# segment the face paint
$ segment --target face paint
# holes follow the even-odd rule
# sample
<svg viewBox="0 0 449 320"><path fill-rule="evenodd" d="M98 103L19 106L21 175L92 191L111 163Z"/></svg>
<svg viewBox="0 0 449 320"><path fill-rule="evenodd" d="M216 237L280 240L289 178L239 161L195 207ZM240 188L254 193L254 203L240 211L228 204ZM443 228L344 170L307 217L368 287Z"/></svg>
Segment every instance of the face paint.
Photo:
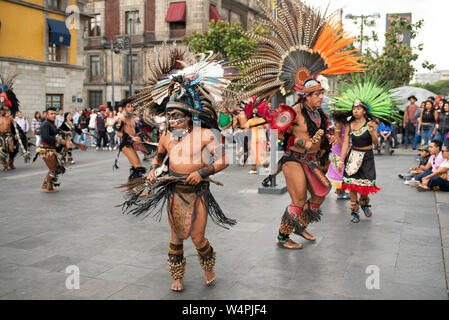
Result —
<svg viewBox="0 0 449 320"><path fill-rule="evenodd" d="M186 115L181 112L173 112L171 113L167 113L167 118L169 125L169 131L173 131L173 130L185 125L186 119Z"/></svg>

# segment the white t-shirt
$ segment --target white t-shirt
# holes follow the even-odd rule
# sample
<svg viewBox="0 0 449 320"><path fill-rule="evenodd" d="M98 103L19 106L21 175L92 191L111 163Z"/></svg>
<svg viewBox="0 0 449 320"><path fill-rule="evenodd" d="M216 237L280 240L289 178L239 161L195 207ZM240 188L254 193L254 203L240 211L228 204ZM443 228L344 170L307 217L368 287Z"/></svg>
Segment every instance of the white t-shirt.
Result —
<svg viewBox="0 0 449 320"><path fill-rule="evenodd" d="M449 168L449 160L447 159L446 159L438 166L441 168ZM448 172L447 179L449 182L449 170Z"/></svg>
<svg viewBox="0 0 449 320"><path fill-rule="evenodd" d="M89 127L89 128L93 128L93 130L96 126L96 122L97 114L93 113L91 115L90 113Z"/></svg>

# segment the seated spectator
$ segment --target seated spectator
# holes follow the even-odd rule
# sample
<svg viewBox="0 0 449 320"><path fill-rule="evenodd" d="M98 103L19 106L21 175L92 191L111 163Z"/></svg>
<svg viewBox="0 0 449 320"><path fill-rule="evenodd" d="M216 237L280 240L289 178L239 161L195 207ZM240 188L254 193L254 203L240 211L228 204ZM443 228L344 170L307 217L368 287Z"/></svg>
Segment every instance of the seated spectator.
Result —
<svg viewBox="0 0 449 320"><path fill-rule="evenodd" d="M424 168L424 172L421 174L416 175L415 178L410 181L409 185L412 186L418 186L418 182L421 182L423 178L435 172L440 165L444 160L441 150L442 143L438 140L432 140L429 145L429 151L431 155L428 162Z"/></svg>
<svg viewBox="0 0 449 320"><path fill-rule="evenodd" d="M448 175L449 167L449 146L444 146L442 150L442 154L444 158L444 160L439 166L436 171L422 179L422 183L417 187L418 191L427 191L434 190L449 191L449 179Z"/></svg>
<svg viewBox="0 0 449 320"><path fill-rule="evenodd" d="M424 173L424 169L428 162L430 157L429 148L429 146L423 146L417 149L420 151L420 156L419 163L417 167L411 167L409 171L408 172L404 174L400 173L398 176L402 179L405 180L404 184L407 184L414 178L419 174L420 174Z"/></svg>
<svg viewBox="0 0 449 320"><path fill-rule="evenodd" d="M388 142L393 149L394 147L394 141L392 138L392 126L384 122L380 122L382 123L378 126L377 132L378 130L378 145L377 150L379 154L384 142L388 141ZM395 151L394 150L390 150L390 154L391 154Z"/></svg>

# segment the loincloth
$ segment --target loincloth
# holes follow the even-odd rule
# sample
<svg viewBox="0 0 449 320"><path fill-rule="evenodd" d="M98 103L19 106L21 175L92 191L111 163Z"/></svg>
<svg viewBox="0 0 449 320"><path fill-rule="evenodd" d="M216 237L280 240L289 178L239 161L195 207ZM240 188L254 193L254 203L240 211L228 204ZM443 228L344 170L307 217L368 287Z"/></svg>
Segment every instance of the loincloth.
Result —
<svg viewBox="0 0 449 320"><path fill-rule="evenodd" d="M41 145L38 149L38 155L44 159L48 158L52 156L56 156L56 158L58 154L55 148L53 147Z"/></svg>
<svg viewBox="0 0 449 320"><path fill-rule="evenodd" d="M159 221L166 203L167 207L168 216L173 226L174 231L179 239L187 239L190 235L191 231L199 206L202 205L213 222L226 229L236 224L235 220L227 218L211 193L209 188L211 184L207 181L203 181L196 185L186 185L181 182L168 181L164 180L155 183L151 185L145 184L142 189L123 204L123 212L129 213L138 216L142 215L146 217L150 215L157 217ZM170 171L170 176L183 177L187 176ZM142 191L147 191L149 195L143 196L139 196Z"/></svg>
<svg viewBox="0 0 449 320"><path fill-rule="evenodd" d="M0 161L3 162L7 160L5 159L8 159L10 151L9 149L11 144L14 144L13 136L11 132L0 132Z"/></svg>
<svg viewBox="0 0 449 320"><path fill-rule="evenodd" d="M319 197L324 197L331 191L332 185L324 174L319 168L317 161L317 153L300 153L295 151L289 150L282 157L279 162L279 166L278 171L282 170L283 165L288 162L295 162L300 164L303 169L308 184L311 188L313 194Z"/></svg>

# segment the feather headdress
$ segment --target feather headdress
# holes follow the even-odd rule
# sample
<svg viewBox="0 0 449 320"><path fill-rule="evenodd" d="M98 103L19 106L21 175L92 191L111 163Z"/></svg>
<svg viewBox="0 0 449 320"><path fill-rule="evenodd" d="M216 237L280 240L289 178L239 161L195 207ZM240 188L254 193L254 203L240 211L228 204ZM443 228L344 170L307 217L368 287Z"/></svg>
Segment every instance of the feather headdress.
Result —
<svg viewBox="0 0 449 320"><path fill-rule="evenodd" d="M400 120L401 116L393 111L393 107L400 104L397 97L396 97L387 83L382 81L379 76L366 74L364 80L359 76L353 77L351 82L345 84L336 97L330 101L331 112L351 113L353 108L358 106L362 107L371 115L375 117L389 122L392 120Z"/></svg>
<svg viewBox="0 0 449 320"><path fill-rule="evenodd" d="M4 97L4 103L11 113L14 118L19 109L19 101L13 91L14 80L19 75L16 73L11 73L5 74L2 72L0 72L0 97Z"/></svg>
<svg viewBox="0 0 449 320"><path fill-rule="evenodd" d="M215 61L217 55L212 52L208 52L208 55L204 54L197 55L197 62L171 75L166 79L158 82L154 87L152 94L153 99L158 105L165 104L165 109L176 108L191 113L194 121L201 121L204 127L217 129L217 108L223 100L223 93L231 81L224 79L225 70L220 63Z"/></svg>
<svg viewBox="0 0 449 320"><path fill-rule="evenodd" d="M273 35L257 35L249 33L245 35L258 41L258 46L253 57L241 63L249 66L240 74L230 78L239 79L235 84L243 87L248 91L242 95L242 99L257 95L259 100L270 99L279 91L284 95L293 89L301 93L313 92L322 88L320 82L315 80L320 75L332 75L363 71L363 64L357 62L362 58L355 53L359 50L344 50L345 47L353 43L355 39L343 31L342 25L333 18L329 18L297 0L277 0L277 17L272 16L271 11L259 0L257 2L265 13L266 19L263 24L271 31Z"/></svg>

